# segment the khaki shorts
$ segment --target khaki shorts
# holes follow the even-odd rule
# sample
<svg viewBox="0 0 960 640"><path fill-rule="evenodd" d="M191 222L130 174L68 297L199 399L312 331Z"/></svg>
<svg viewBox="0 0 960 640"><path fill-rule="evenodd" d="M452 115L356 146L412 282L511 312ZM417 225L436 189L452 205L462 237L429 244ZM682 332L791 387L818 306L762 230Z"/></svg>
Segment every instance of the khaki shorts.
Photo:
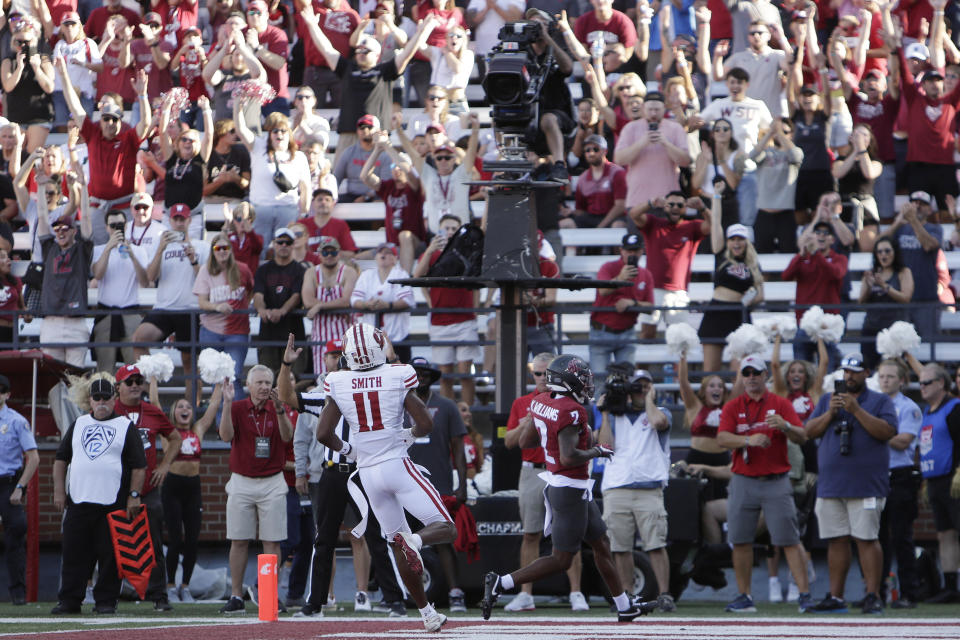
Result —
<svg viewBox="0 0 960 640"><path fill-rule="evenodd" d="M282 473L260 478L244 476L233 472L225 487L227 495L226 521L227 529L227 538L231 540L257 540L277 542L287 539L287 514L286 505L288 489Z"/></svg>
<svg viewBox="0 0 960 640"><path fill-rule="evenodd" d="M479 340L478 327L478 322L475 318L470 320L449 325L430 325L429 333L432 340L466 343L472 343L431 347L431 359L434 365L450 365L460 362L473 362L479 360L482 356L481 348L476 344Z"/></svg>
<svg viewBox="0 0 960 640"><path fill-rule="evenodd" d="M820 538L828 539L846 536L851 536L857 539L870 541L878 539L881 515L886 501L886 498L821 498L817 497L815 507L815 511L819 524ZM871 508L866 507L871 504Z"/></svg>
<svg viewBox="0 0 960 640"><path fill-rule="evenodd" d="M667 542L667 513L664 506L663 489L611 489L603 492L603 518L608 530L611 552L628 552L634 548L635 533L639 533L643 550L648 551L665 547Z"/></svg>
<svg viewBox="0 0 960 640"><path fill-rule="evenodd" d="M542 533L544 525L546 510L543 493L546 483L538 476L544 469L522 466L518 485L519 493L518 503L523 534Z"/></svg>

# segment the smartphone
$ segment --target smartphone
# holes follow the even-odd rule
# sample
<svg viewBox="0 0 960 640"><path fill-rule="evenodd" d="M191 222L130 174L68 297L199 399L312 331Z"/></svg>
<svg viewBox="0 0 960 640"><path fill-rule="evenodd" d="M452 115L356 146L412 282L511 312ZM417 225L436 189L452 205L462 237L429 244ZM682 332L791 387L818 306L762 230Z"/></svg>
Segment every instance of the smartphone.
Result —
<svg viewBox="0 0 960 640"><path fill-rule="evenodd" d="M638 256L634 255L632 255L627 257L626 263L628 266L635 267L638 265Z"/></svg>
<svg viewBox="0 0 960 640"><path fill-rule="evenodd" d="M182 242L185 238L185 233L181 231L175 231L174 234L174 240L180 242Z"/></svg>
<svg viewBox="0 0 960 640"><path fill-rule="evenodd" d="M845 380L834 380L834 394L847 393L847 386Z"/></svg>
<svg viewBox="0 0 960 640"><path fill-rule="evenodd" d="M648 130L652 132L653 131L657 131L658 129L659 123L649 123L648 126Z"/></svg>

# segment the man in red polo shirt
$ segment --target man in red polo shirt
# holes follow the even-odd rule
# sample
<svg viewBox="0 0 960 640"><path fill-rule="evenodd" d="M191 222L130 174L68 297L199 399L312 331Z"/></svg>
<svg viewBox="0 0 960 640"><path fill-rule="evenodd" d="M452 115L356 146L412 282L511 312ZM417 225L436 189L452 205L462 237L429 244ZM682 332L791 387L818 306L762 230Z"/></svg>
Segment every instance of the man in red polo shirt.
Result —
<svg viewBox="0 0 960 640"><path fill-rule="evenodd" d="M314 190L311 202L311 217L302 219L298 221L306 227L308 234L308 249L318 253L321 238L325 236L333 237L338 241L342 260L348 260L353 257L357 250L348 225L344 220L333 217L336 200L332 192L322 187Z"/></svg>
<svg viewBox="0 0 960 640"><path fill-rule="evenodd" d="M594 134L587 137L583 145L588 167L578 180L575 195L575 210L571 211L559 221L560 228L604 228L612 226L625 226L624 216L627 187L625 170L606 159L607 144L606 139L599 135Z"/></svg>
<svg viewBox="0 0 960 640"><path fill-rule="evenodd" d="M546 468L543 446L521 449L523 461L518 484L519 493L518 502L523 533L520 552L520 565L526 566L537 559L544 526L545 508L543 493L546 482L538 476ZM546 369L555 356L550 353L542 353L535 356L529 365L535 386L534 391L515 400L511 406L504 443L508 449L519 446L521 420L528 419L530 404L536 395L547 392ZM571 588L570 599L572 610L588 610L586 599L580 591L580 583L582 568L581 556L578 552L567 572ZM504 610L510 612L535 610L535 604L532 594L533 586L531 582L521 586L521 592L504 606Z"/></svg>
<svg viewBox="0 0 960 640"><path fill-rule="evenodd" d="M113 208L127 209L135 187L136 156L140 146L152 124L152 114L147 95L148 77L141 68L132 82L138 97L141 117L135 128L122 129L122 108L108 103L101 110L101 120L94 124L88 117L67 73L65 58L60 58L54 62L63 87L63 94L75 122L80 123L81 133L87 144L90 178L88 188L91 206L97 210L92 212L93 240L95 244L105 244L109 237L105 223L105 213Z"/></svg>
<svg viewBox="0 0 960 640"><path fill-rule="evenodd" d="M800 590L799 606L801 613L814 604L810 595L804 550L800 542L793 493L788 473L790 469L787 453L787 438L800 446L806 441L805 430L790 401L766 390L768 371L764 359L758 355L748 355L740 363L745 393L731 400L723 407L717 437L717 444L733 451L732 476L728 490L728 540L733 546L733 561L739 596L725 608L727 612L756 612L751 594L751 576L753 560L753 545L761 509L773 544L782 547L794 579Z"/></svg>
<svg viewBox="0 0 960 640"><path fill-rule="evenodd" d="M326 60L313 41L300 13L296 11L295 16L298 36L304 44L304 57L305 65L303 83L313 88L317 98L317 107L339 108L341 103L341 80L330 67ZM342 57L349 57L351 48L350 43L350 36L359 24L359 15L346 0L312 0L313 12L317 16L319 28Z"/></svg>
<svg viewBox="0 0 960 640"><path fill-rule="evenodd" d="M616 311L595 311L591 314L589 343L590 366L598 380L603 380L612 355L614 362L633 364L636 339L633 331L640 313L626 310L635 306L652 306L654 301L654 282L650 271L638 265L643 253L643 241L638 234L628 234L623 237L618 259L603 264L597 274L597 280L614 280L632 283L632 286L598 288L594 307L616 307ZM644 333L649 332L652 339L657 327L644 322Z"/></svg>
<svg viewBox="0 0 960 640"><path fill-rule="evenodd" d="M154 602L154 609L158 611L171 611L167 593L166 563L164 559L162 536L163 508L159 489L180 449L181 437L160 408L142 400L145 380L139 369L133 365L126 365L117 371L117 397L114 406L115 413L129 418L140 433L147 462L146 475L141 493L141 501L147 511L156 564L151 573L146 597ZM157 456L157 435L163 436L166 441L163 458L158 465Z"/></svg>
<svg viewBox="0 0 960 640"><path fill-rule="evenodd" d="M686 309L690 301L687 291L690 282L692 262L702 239L710 234L710 214L700 198L686 199L681 191L672 191L664 198L642 204L632 208L628 213L645 239L647 255L646 267L652 275L654 283L654 298L656 307L668 307L672 309L662 315L667 325L688 321ZM683 220L688 206L698 210L703 216L702 220ZM660 322L661 310L653 311L651 322L655 326Z"/></svg>
<svg viewBox="0 0 960 640"><path fill-rule="evenodd" d="M235 402L233 385L225 383L219 431L220 439L231 444L230 463L231 476L226 486L227 498L227 537L231 542L229 561L231 577L231 597L220 613L235 614L245 612L242 589L250 542L259 535L265 553L281 557L281 544L287 537L287 513L286 506L288 489L282 473L286 462L286 444L293 438L293 427L273 387L274 373L266 366L257 364L249 370L246 381L248 397Z"/></svg>

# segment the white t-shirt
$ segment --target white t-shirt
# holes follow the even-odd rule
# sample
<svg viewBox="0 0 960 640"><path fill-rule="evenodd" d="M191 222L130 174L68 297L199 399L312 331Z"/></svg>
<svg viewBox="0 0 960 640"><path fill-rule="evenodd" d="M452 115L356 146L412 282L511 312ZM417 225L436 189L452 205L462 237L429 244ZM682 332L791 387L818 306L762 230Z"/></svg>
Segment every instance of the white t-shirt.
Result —
<svg viewBox="0 0 960 640"><path fill-rule="evenodd" d="M479 55L483 55L489 52L493 46L499 42L499 32L506 22L495 11L489 10L483 20L475 29L475 52ZM524 12L526 4L523 0L496 0L497 6L504 10L514 8ZM467 11L483 11L487 5L486 0L470 0Z"/></svg>
<svg viewBox="0 0 960 640"><path fill-rule="evenodd" d="M99 282L98 295L98 303L111 307L124 308L139 305L138 297L139 285L135 271L130 258L131 252L136 258L142 267L147 268L146 253L141 247L131 245L129 253L126 246L120 245L113 248L103 277ZM95 264L102 255L107 245L95 245L92 259Z"/></svg>
<svg viewBox="0 0 960 640"><path fill-rule="evenodd" d="M757 144L760 129L768 129L772 122L772 115L764 102L755 99L746 97L737 103L730 97L713 100L701 114L702 118L709 123L721 118L729 120L734 128L733 135L743 150L745 154L749 154Z"/></svg>
<svg viewBox="0 0 960 640"><path fill-rule="evenodd" d="M453 69L448 65L443 49L439 47L431 47L429 51L431 60L432 70L430 84L439 86L449 89L465 89L469 81L474 64L474 53L467 48L462 55L465 63L460 73L454 73Z"/></svg>
<svg viewBox="0 0 960 640"><path fill-rule="evenodd" d="M68 45L65 40L59 40L53 50L53 59L61 55L66 59L67 73L74 88L81 94L92 99L96 96L95 84L96 73L84 67L82 63L95 64L101 63L102 59L97 43L91 39L85 38ZM59 74L55 74L55 91L63 91L62 82Z"/></svg>
<svg viewBox="0 0 960 640"><path fill-rule="evenodd" d="M192 291L196 275L184 249L185 243L177 242L167 243L163 253L157 285L156 302L153 308L165 310L198 308L198 298ZM196 240L189 240L195 251L195 257L200 264L204 264L208 260L209 248L209 243Z"/></svg>
<svg viewBox="0 0 960 640"><path fill-rule="evenodd" d="M375 465L389 460L407 457L407 447L404 441L403 422L405 398L408 392L417 386L417 374L410 365L402 364L390 365L386 364L369 371L353 371L345 370L329 373L324 380L323 389L328 399L333 400L336 404L350 428L350 441L357 451L357 466L361 468Z"/></svg>
<svg viewBox="0 0 960 640"><path fill-rule="evenodd" d="M308 161L302 152L296 151L292 158L287 151L277 151L280 170L295 188L282 194L272 180L277 166L267 155L267 137L269 133L256 138L251 153L251 169L250 202L256 206L285 205L297 206L299 202L298 187L301 180L308 186L312 183Z"/></svg>
<svg viewBox="0 0 960 640"><path fill-rule="evenodd" d="M391 283L391 280L410 278L409 274L396 264L385 281L381 282L377 268L367 269L361 273L356 282L351 298L351 306L360 301L365 301L378 298L388 302L405 301L411 309L415 304L413 289L409 286ZM381 319L379 325L393 343L409 336L410 313L386 313L382 314L370 312L362 315L360 321L378 327L378 315Z"/></svg>
<svg viewBox="0 0 960 640"><path fill-rule="evenodd" d="M421 174L421 181L425 199L423 208L428 230L434 233L438 230L440 218L447 213L457 216L463 224L470 222L471 212L469 204L469 187L466 183L469 175L467 169L461 164L448 176L441 177L437 173L436 169L428 163L424 163Z"/></svg>

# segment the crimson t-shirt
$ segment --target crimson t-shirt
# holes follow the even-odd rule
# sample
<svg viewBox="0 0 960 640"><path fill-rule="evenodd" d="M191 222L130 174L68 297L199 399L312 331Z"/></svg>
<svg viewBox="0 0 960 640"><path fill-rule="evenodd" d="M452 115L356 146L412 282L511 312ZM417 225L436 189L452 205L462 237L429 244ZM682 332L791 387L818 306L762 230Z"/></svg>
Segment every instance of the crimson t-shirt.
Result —
<svg viewBox="0 0 960 640"><path fill-rule="evenodd" d="M825 257L820 251L810 255L795 254L781 276L782 281L796 281L797 285L795 298L798 307L795 312L798 323L805 310L802 306L811 304L834 305L843 303L843 279L847 272L848 264L847 257L831 249ZM839 309L825 309L826 313L840 313Z"/></svg>
<svg viewBox="0 0 960 640"><path fill-rule="evenodd" d="M123 129L115 138L108 140L104 138L100 125L86 117L81 127L81 134L87 143L90 173L89 196L105 200L117 199L134 193L135 187L136 155L142 141L135 128Z"/></svg>
<svg viewBox="0 0 960 640"><path fill-rule="evenodd" d="M285 32L275 26L267 26L264 32L259 34L259 42L272 53L281 56L285 61L288 56L289 41ZM267 82L276 92L277 97L289 98L288 87L289 76L286 62L278 69L273 69L269 65L263 64L267 74Z"/></svg>
<svg viewBox="0 0 960 640"><path fill-rule="evenodd" d="M472 308L474 304L473 291L468 289L440 287L431 287L429 291L430 304L431 308ZM472 312L430 312L430 325L445 326L472 320L476 318L476 314ZM435 252L430 259L430 266L436 263L442 252Z"/></svg>
<svg viewBox="0 0 960 640"><path fill-rule="evenodd" d="M163 39L171 44L175 38L177 49L182 43L183 34L188 27L194 27L198 26L199 6L199 0L182 0L176 5L170 6L167 0L161 0L153 7L153 11L160 15L163 26Z"/></svg>
<svg viewBox="0 0 960 640"><path fill-rule="evenodd" d="M114 410L117 414L128 417L138 430L142 441L147 464L146 475L141 493L145 495L155 488L151 481L151 476L157 465L156 436L161 435L167 438L173 432L174 428L162 410L150 403L142 401L137 406L128 406L123 404L118 397L115 401Z"/></svg>
<svg viewBox="0 0 960 640"><path fill-rule="evenodd" d="M602 218L608 214L613 207L616 200L625 200L627 191L626 178L626 171L621 167L604 159L603 171L599 179L594 179L592 169L588 168L580 177L577 184L575 196L575 203L577 209Z"/></svg>
<svg viewBox="0 0 960 640"><path fill-rule="evenodd" d="M19 278L11 274L6 277L13 283L4 283L0 288L0 311L12 311L20 308L19 304L22 296L22 283ZM13 316L8 315L6 316L1 316L4 320L12 321Z"/></svg>
<svg viewBox="0 0 960 640"><path fill-rule="evenodd" d="M644 237L647 254L646 268L651 272L655 287L671 291L687 291L690 282L692 261L704 236L701 227L702 221L698 220L684 221L674 225L665 219L649 214L646 217L646 223L640 230Z"/></svg>
<svg viewBox="0 0 960 640"><path fill-rule="evenodd" d="M527 415L533 398L540 393L535 391L526 395L516 398L512 404L507 424L507 431L517 428L520 420ZM545 460L543 447L539 445L534 447L521 449L522 460L536 464L543 464Z"/></svg>
<svg viewBox="0 0 960 640"><path fill-rule="evenodd" d="M613 307L618 300L626 298L641 302L654 303L654 282L651 274L646 268L638 267L638 273L634 280L634 286L613 287L613 292L607 295L600 295L598 287L594 307ZM615 331L628 329L636 324L639 312L594 311L591 315L591 320L599 323ZM615 280L625 264L619 258L602 265L597 274L597 280Z"/></svg>
<svg viewBox="0 0 960 640"><path fill-rule="evenodd" d="M387 241L399 245L399 233L404 230L409 231L422 241L426 241L426 232L423 215L423 192L419 189L413 189L409 183L400 188L394 179L382 180L376 195L383 200L385 207L385 232Z"/></svg>
<svg viewBox="0 0 960 640"><path fill-rule="evenodd" d="M899 111L899 101L886 94L876 103L871 103L861 99L859 92L853 92L849 101L849 109L855 126L861 124L869 125L875 136L880 162L889 163L895 161L895 154L892 136Z"/></svg>
<svg viewBox="0 0 960 640"><path fill-rule="evenodd" d="M123 15L129 25L134 27L134 33L139 33L137 26L141 21L140 15L131 9L126 7L120 6L116 12L112 12L107 6L96 7L89 15L83 26L85 35L91 38L98 42L101 40L106 25L110 18L118 14ZM59 19L56 19L53 24L59 24Z"/></svg>
<svg viewBox="0 0 960 640"><path fill-rule="evenodd" d="M312 216L298 221L306 227L308 234L308 246L311 251L317 251L321 236L329 236L335 238L339 243L341 250L348 251L357 251L357 247L352 237L348 224L343 220L337 218L331 217L323 227L319 227Z"/></svg>
<svg viewBox="0 0 960 640"><path fill-rule="evenodd" d="M232 402L231 409L231 417L235 435L231 442L230 471L248 477L267 477L282 472L285 464L287 445L281 438L277 415L269 401L258 410L250 398ZM269 442L269 458L259 458L255 456L257 437L266 437Z"/></svg>
<svg viewBox="0 0 960 640"><path fill-rule="evenodd" d="M350 56L351 48L349 42L350 36L359 24L359 15L349 4L346 0L341 0L340 6L333 9L328 8L321 0L313 0L313 9L318 21L321 30L327 37L334 49L342 56ZM299 12L296 12L295 18L298 36L304 44L304 57L306 65L321 68L329 68L327 62L314 43Z"/></svg>
<svg viewBox="0 0 960 640"><path fill-rule="evenodd" d="M581 43L589 46L598 35L602 35L604 42L610 44L618 41L626 48L634 47L637 40L636 28L631 20L622 12L614 10L609 20L602 22L598 19L595 11L591 11L578 17L573 28L574 34Z"/></svg>
<svg viewBox="0 0 960 640"><path fill-rule="evenodd" d="M902 95L906 102L908 113L906 128L908 135L907 161L949 165L954 165L954 136L953 127L957 112L957 104L960 99L960 84L950 93L935 100L925 95L914 82L913 76L901 50Z"/></svg>
<svg viewBox="0 0 960 640"><path fill-rule="evenodd" d="M122 46L116 38L107 48L102 55L103 69L97 76L97 100L107 93L112 92L119 94L125 103L132 103L138 98L131 84L135 72L131 65L121 69L119 63Z"/></svg>
<svg viewBox="0 0 960 640"><path fill-rule="evenodd" d="M242 238L234 232L228 235L232 246L235 260L240 264L246 266L250 273L255 273L259 265L260 254L264 244L262 236L253 231L244 234Z"/></svg>
<svg viewBox="0 0 960 640"><path fill-rule="evenodd" d="M171 89L173 85L169 67L165 69L159 69L154 61L151 48L144 39L135 39L130 44L130 52L133 59L135 68L146 70L148 81L147 94L149 99L153 100ZM161 51L171 56L176 52L176 48L168 42L162 39L158 45ZM183 67L181 67L181 75L183 72Z"/></svg>
<svg viewBox="0 0 960 640"><path fill-rule="evenodd" d="M781 416L787 423L797 427L803 426L790 401L766 390L760 400L754 400L746 392L727 402L722 410L718 432L726 431L741 436L748 436L754 433L762 433L770 437L771 443L767 448L757 447L739 448L733 451L732 473L754 477L770 475L789 472L790 468L787 451L787 437L783 432L768 425L765 421L767 415L774 414ZM744 451L747 451L748 459L744 460Z"/></svg>
<svg viewBox="0 0 960 640"><path fill-rule="evenodd" d="M530 409L536 427L541 436L541 442L546 441L544 457L548 471L574 479L587 479L589 475L589 461L570 467L561 465L559 452L558 435L561 430L570 426L576 426L578 433L577 449L586 450L591 446L591 431L588 423L586 410L571 397L563 395L554 395L548 391L536 395L531 402Z"/></svg>

